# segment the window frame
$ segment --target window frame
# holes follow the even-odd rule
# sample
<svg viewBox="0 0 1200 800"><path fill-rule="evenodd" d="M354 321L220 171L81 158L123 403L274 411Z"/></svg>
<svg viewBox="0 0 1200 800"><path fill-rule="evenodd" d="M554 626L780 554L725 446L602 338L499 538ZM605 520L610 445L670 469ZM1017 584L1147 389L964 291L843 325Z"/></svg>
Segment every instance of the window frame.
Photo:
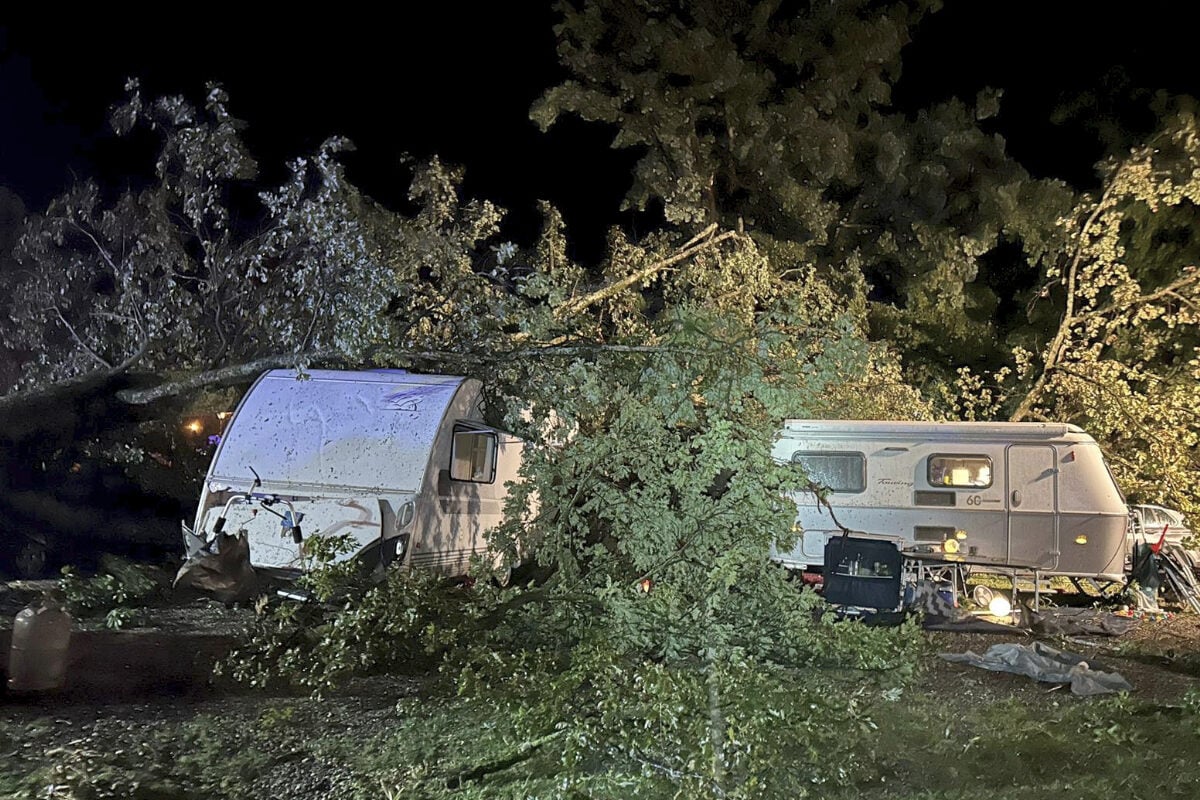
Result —
<svg viewBox="0 0 1200 800"><path fill-rule="evenodd" d="M860 460L861 472L860 489L836 488L826 485L822 487L834 494L861 494L867 490L867 454L861 451L825 451L797 450L792 453L790 463L804 465L799 457L817 456L822 457L854 457Z"/></svg>
<svg viewBox="0 0 1200 800"><path fill-rule="evenodd" d="M994 461L990 455L978 453L943 453L931 453L926 460L926 480L928 486L940 489L952 489L981 490L991 488L995 483L995 468ZM947 483L945 482L937 483L933 481L932 469L935 459L957 460L961 461L970 460L980 460L986 462L989 472L989 478L988 483L984 485Z"/></svg>
<svg viewBox="0 0 1200 800"><path fill-rule="evenodd" d="M496 480L498 471L499 433L493 429L460 423L456 423L452 430L451 440L450 463L447 472L451 481L462 483L470 483L484 485L494 484ZM459 438L461 434L489 437L491 441L491 455L490 462L487 466L490 477L486 480L473 478L455 477L455 466L458 461L459 445Z"/></svg>

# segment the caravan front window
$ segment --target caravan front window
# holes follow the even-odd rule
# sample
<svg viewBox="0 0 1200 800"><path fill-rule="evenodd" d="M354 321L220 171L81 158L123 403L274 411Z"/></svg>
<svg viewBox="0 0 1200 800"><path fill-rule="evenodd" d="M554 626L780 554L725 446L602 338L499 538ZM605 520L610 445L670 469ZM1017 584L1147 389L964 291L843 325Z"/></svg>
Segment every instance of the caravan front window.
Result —
<svg viewBox="0 0 1200 800"><path fill-rule="evenodd" d="M835 492L856 493L864 491L866 480L866 460L864 454L855 452L816 452L796 451L792 457L792 461L801 465L812 483Z"/></svg>
<svg viewBox="0 0 1200 800"><path fill-rule="evenodd" d="M931 455L928 461L928 481L931 486L942 486L966 488L986 488L991 486L993 481L992 462L990 457L979 455Z"/></svg>
<svg viewBox="0 0 1200 800"><path fill-rule="evenodd" d="M453 447L451 461L450 477L454 480L482 483L492 483L495 479L496 470L497 436L493 431L465 430L456 428L453 435Z"/></svg>

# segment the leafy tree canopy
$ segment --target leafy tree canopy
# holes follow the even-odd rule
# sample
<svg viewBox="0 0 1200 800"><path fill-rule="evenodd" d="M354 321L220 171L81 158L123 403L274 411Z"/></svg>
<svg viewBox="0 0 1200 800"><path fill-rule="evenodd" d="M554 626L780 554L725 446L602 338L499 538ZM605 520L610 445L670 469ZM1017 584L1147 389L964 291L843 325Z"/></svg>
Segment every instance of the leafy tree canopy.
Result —
<svg viewBox="0 0 1200 800"><path fill-rule="evenodd" d="M4 332L7 345L23 360L18 389L35 390L105 379L131 371L177 379L218 369L217 379L244 380L268 366L363 359L390 336L386 311L394 298L413 296L414 285L459 266L494 229L499 213L487 203L467 205L449 220L444 180L449 175L436 164L413 180L412 197L421 209L396 232L387 227L397 220L347 182L336 155L350 143L331 138L313 155L292 160L285 183L265 190L256 183L257 165L242 139L242 124L229 113L224 91L212 85L202 109L177 96L145 102L133 82L127 101L113 112L113 127L121 136L143 127L157 134L160 142L150 185L109 197L95 183L85 180L54 201L43 215L32 216L12 251L15 268L6 271ZM420 310L419 291L412 304Z"/></svg>
<svg viewBox="0 0 1200 800"><path fill-rule="evenodd" d="M690 226L718 222L731 228L744 223L762 241L781 272L799 265L814 266L850 298L871 300L874 332L917 356L921 367L938 371L947 360L975 360L994 354L992 319L997 300L992 290L978 279L978 259L1004 241L1019 242L1022 262L1036 265L1055 241L1049 221L1069 209L1072 194L1059 184L1034 180L1005 153L1003 140L982 130L977 122L997 113L999 93L984 91L971 106L955 101L907 115L892 108L891 87L899 76L901 51L917 22L939 4L922 2L756 3L631 2L560 4L559 55L571 78L548 91L534 107L532 118L546 129L567 113L618 127L612 146L642 151L625 205L638 208L661 202L668 223Z"/></svg>
<svg viewBox="0 0 1200 800"><path fill-rule="evenodd" d="M1124 488L1133 498L1167 503L1193 515L1200 511L1200 498L1195 483L1200 426L1195 400L1200 374L1200 275L1195 262L1196 244L1190 227L1180 223L1194 217L1200 205L1200 125L1194 113L1180 113L1151 141L1104 165L1105 182L1098 197L1084 197L1074 210L1057 221L1066 235L1063 249L1051 260L1039 301L1053 306L1059 325L1037 351L1014 349L1015 382L1013 419L1066 419L1080 423L1102 442Z"/></svg>
<svg viewBox="0 0 1200 800"><path fill-rule="evenodd" d="M667 223L689 228L717 221L728 227L747 226L778 274L822 275L850 306L864 310L872 335L905 353L908 378L942 390L949 412L969 418L1051 418L1079 423L1100 438L1132 499L1165 501L1189 510L1197 506L1188 475L1195 469L1195 421L1187 399L1195 390L1192 280L1186 269L1198 258L1188 184L1193 155L1191 100L1158 96L1153 109L1164 121L1164 133L1128 152L1128 138L1109 136L1116 154L1099 168L1105 182L1099 200L1029 176L982 123L999 112L1000 91L983 90L970 105L956 100L904 113L892 106L891 87L899 77L902 50L920 20L938 5L923 2L775 3L616 2L560 5L559 56L571 76L540 98L531 115L545 129L567 114L616 126L613 146L641 152L625 204L638 208L661 203ZM991 287L1019 295L1027 314Z"/></svg>

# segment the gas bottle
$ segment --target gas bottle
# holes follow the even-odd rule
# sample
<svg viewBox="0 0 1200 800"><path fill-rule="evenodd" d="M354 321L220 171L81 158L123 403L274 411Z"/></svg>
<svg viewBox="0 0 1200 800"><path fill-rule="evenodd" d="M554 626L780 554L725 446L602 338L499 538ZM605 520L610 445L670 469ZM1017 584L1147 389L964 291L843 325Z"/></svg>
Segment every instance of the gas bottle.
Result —
<svg viewBox="0 0 1200 800"><path fill-rule="evenodd" d="M72 619L62 607L61 602L52 592L46 592L40 600L30 604L16 615L12 632L9 666L8 688L13 691L45 691L61 687L65 678Z"/></svg>

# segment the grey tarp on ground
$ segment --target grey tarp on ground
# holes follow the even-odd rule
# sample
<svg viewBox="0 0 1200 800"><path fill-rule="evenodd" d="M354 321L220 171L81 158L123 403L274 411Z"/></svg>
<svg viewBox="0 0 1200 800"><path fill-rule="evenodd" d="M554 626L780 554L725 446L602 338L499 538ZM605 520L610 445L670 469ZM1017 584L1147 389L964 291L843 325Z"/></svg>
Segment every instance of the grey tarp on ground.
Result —
<svg viewBox="0 0 1200 800"><path fill-rule="evenodd" d="M1035 642L1029 646L1013 643L1002 643L993 645L981 656L969 651L962 654L942 653L939 657L951 662L964 663L990 670L1025 675L1040 681L1056 683L1069 683L1073 694L1085 696L1132 690L1132 686L1120 674L1091 669L1082 657L1060 651L1041 642Z"/></svg>
<svg viewBox="0 0 1200 800"><path fill-rule="evenodd" d="M1030 614L1030 626L1035 633L1058 635L1090 635L1121 636L1137 625L1137 620L1094 608L1065 608L1048 608Z"/></svg>

